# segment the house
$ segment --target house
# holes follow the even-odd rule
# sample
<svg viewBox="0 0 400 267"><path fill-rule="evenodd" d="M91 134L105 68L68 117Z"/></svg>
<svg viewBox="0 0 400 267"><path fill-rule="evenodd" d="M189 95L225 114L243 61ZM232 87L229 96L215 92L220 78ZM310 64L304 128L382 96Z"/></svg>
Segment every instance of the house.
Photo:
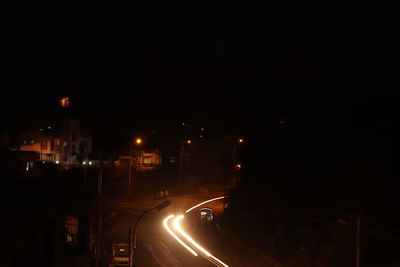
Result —
<svg viewBox="0 0 400 267"><path fill-rule="evenodd" d="M138 151L134 154L135 169L138 171L145 171L154 170L162 164L161 155L160 151L157 149L153 151L146 151L142 150Z"/></svg>
<svg viewBox="0 0 400 267"><path fill-rule="evenodd" d="M154 170L161 166L162 162L160 150L156 149L153 151L138 150L133 153L132 161L135 171L137 171L141 172ZM130 164L131 160L131 156L127 155L123 155L118 158L114 163L115 166L127 166Z"/></svg>
<svg viewBox="0 0 400 267"><path fill-rule="evenodd" d="M81 131L80 121L77 119L66 118L47 123L47 125L43 125L42 127L27 131L23 131L20 136L20 142L19 151L33 151L37 153L40 161L51 162L66 166L76 164L81 164L86 159L87 159L92 150L92 139L90 135Z"/></svg>

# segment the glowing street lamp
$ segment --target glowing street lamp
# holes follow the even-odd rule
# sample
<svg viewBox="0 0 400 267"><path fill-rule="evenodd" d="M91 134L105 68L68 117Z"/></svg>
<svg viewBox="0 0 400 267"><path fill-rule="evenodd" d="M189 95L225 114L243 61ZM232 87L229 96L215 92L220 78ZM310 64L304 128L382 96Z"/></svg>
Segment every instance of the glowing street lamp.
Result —
<svg viewBox="0 0 400 267"><path fill-rule="evenodd" d="M129 174L128 177L128 195L132 194L131 193L132 175L133 155L133 147L131 143L130 156ZM142 144L142 139L140 138L136 138L135 142L137 146Z"/></svg>

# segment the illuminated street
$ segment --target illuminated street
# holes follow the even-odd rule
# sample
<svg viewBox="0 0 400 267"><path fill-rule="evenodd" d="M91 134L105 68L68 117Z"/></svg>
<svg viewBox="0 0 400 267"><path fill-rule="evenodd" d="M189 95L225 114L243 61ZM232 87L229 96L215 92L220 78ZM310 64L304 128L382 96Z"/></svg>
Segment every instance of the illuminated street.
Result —
<svg viewBox="0 0 400 267"><path fill-rule="evenodd" d="M151 213L144 218L138 230L138 240L136 252L136 260L138 266L199 266L215 266L202 257L195 257L185 248L170 236L167 232L162 223L165 218L174 208L174 201L172 197L171 201L173 205L164 211ZM141 204L123 205L121 204L115 208L118 214L116 223L112 229L106 233L107 246L111 246L111 243L117 241L126 242L128 234L128 227L134 223L140 213L138 210ZM180 207L179 200L183 206L183 202L188 203L199 202L196 200L202 196L198 196L194 199L186 198L175 199L177 200L176 206ZM143 201L142 205L149 205L152 201ZM207 198L206 194L203 198Z"/></svg>
<svg viewBox="0 0 400 267"><path fill-rule="evenodd" d="M192 239L192 237L183 230L180 223L185 215L181 215L173 216L175 215L170 215L165 218L163 223L165 227L168 231L178 242L195 256L198 256L198 254L192 250L194 249L198 251L200 255L202 255L206 259L213 264L217 266L222 266L226 267L228 266ZM209 200L204 201L188 209L185 213L187 214L192 210L203 205L212 201L216 201L224 198L223 197L214 198ZM172 220L172 224L175 231L186 240L186 244L172 231L171 230L168 224L170 220ZM193 249L190 248L187 244L189 244Z"/></svg>
<svg viewBox="0 0 400 267"><path fill-rule="evenodd" d="M400 218L397 211L400 200L400 37L400 17L395 1L364 1L360 3L348 1L128 1L37 0L33 1L2 1L0 29L1 42L0 59L0 225L0 267L400 267Z"/></svg>

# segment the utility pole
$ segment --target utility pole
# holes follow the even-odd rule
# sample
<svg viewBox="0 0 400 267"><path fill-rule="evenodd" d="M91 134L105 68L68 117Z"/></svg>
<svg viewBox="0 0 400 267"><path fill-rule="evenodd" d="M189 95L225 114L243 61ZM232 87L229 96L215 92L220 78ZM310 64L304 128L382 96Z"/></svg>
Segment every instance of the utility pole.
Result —
<svg viewBox="0 0 400 267"><path fill-rule="evenodd" d="M87 182L87 170L88 158L87 145L85 145L84 158L83 156L85 164L84 165L84 175L83 179L84 179L83 183L86 184Z"/></svg>
<svg viewBox="0 0 400 267"><path fill-rule="evenodd" d="M98 237L96 249L96 267L102 267L103 265L103 252L102 231L102 223L103 203L103 192L102 187L103 179L102 175L103 171L103 167L101 162L100 162L98 178L98 189L99 201L98 206L99 204L98 211Z"/></svg>
<svg viewBox="0 0 400 267"><path fill-rule="evenodd" d="M179 186L181 186L183 177L182 178L183 174L183 161L184 147L184 143L182 143L181 146L180 150L179 163Z"/></svg>
<svg viewBox="0 0 400 267"><path fill-rule="evenodd" d="M129 251L129 258L128 267L132 267L133 262L132 259L133 254L132 237L132 233L131 226L129 226L129 235L128 239L129 249L128 247Z"/></svg>
<svg viewBox="0 0 400 267"><path fill-rule="evenodd" d="M179 186L181 186L183 181L183 167L184 149L185 143L187 144L191 144L191 140L189 139L190 140L182 141L181 140L181 144L179 156Z"/></svg>
<svg viewBox="0 0 400 267"><path fill-rule="evenodd" d="M236 162L236 154L237 146L236 141L233 147L232 165L232 187L234 187L236 183L236 172L235 168Z"/></svg>
<svg viewBox="0 0 400 267"><path fill-rule="evenodd" d="M360 265L360 216L358 215L356 215L356 267L359 267Z"/></svg>
<svg viewBox="0 0 400 267"><path fill-rule="evenodd" d="M133 145L131 142L130 149L130 162L129 166L128 181L128 195L131 195L132 189L132 183L133 161ZM142 144L142 140L141 138L137 138L135 141L135 142L137 146Z"/></svg>
<svg viewBox="0 0 400 267"><path fill-rule="evenodd" d="M237 155L237 150L238 144L242 144L244 142L243 138L238 138L240 139L235 139L234 142L232 153L232 186L233 188L236 184L237 182L236 175L237 159L236 153Z"/></svg>
<svg viewBox="0 0 400 267"><path fill-rule="evenodd" d="M132 170L133 160L132 150L131 148L130 157L129 171L128 176L128 194L130 197L131 193L131 185L132 181L131 183Z"/></svg>

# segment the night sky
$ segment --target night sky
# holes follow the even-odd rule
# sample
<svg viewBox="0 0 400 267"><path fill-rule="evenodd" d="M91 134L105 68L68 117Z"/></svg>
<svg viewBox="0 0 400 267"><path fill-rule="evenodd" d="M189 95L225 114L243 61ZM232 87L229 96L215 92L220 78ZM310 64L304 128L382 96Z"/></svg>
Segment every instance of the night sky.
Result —
<svg viewBox="0 0 400 267"><path fill-rule="evenodd" d="M3 120L13 120L33 111L44 111L61 96L70 96L76 108L84 118L97 118L105 123L117 121L123 126L153 121L192 119L222 119L260 125L266 120L292 116L304 120L329 118L340 119L358 106L377 100L377 109L386 106L388 98L392 106L398 98L399 77L398 20L395 7L365 3L275 2L265 4L224 1L179 2L161 1L107 2L83 1L22 1L10 3L1 10L1 63L0 86L2 90L1 109Z"/></svg>

